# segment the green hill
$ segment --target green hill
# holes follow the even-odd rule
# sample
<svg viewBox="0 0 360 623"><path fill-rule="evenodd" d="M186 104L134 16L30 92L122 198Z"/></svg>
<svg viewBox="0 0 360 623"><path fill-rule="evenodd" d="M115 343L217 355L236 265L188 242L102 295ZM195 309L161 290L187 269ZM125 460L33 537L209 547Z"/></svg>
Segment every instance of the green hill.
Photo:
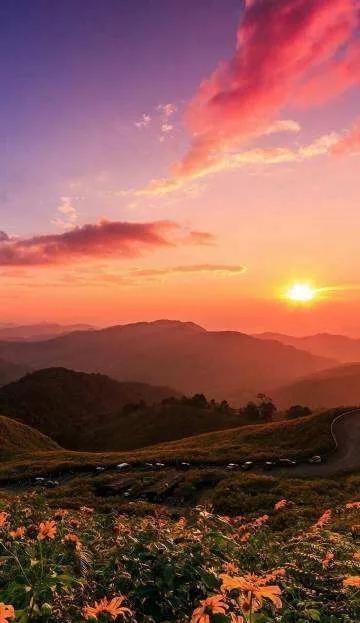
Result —
<svg viewBox="0 0 360 623"><path fill-rule="evenodd" d="M119 450L129 450L215 430L235 427L247 422L242 416L230 409L223 411L219 408L190 401L176 399L163 404L164 399L177 394L174 390L140 383L120 383L104 375L80 373L60 368L53 368L32 373L18 381L0 389L0 408L1 412L34 427L55 440L63 447L73 450L112 451Z"/></svg>

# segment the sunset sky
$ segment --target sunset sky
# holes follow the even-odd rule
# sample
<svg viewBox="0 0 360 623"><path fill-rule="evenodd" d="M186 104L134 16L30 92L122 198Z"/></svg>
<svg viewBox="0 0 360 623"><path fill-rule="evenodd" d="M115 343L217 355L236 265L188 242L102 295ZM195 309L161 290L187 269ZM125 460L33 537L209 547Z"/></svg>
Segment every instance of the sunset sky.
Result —
<svg viewBox="0 0 360 623"><path fill-rule="evenodd" d="M0 5L1 91L0 126L0 245L1 303L0 322L83 321L99 325L164 318L195 321L209 328L303 334L324 331L360 336L360 0L193 0L30 0L2 0ZM285 293L297 283L310 285L316 294L312 300L301 304L286 298Z"/></svg>

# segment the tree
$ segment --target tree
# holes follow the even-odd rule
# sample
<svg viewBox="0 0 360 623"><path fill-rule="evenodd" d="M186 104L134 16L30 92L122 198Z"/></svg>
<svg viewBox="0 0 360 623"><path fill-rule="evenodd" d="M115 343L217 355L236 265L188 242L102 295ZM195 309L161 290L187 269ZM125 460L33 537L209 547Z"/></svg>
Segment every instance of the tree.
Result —
<svg viewBox="0 0 360 623"><path fill-rule="evenodd" d="M288 419L293 419L301 417L308 416L312 414L312 410L307 406L299 405L293 405L286 411L286 415Z"/></svg>
<svg viewBox="0 0 360 623"><path fill-rule="evenodd" d="M260 393L257 397L259 401L258 409L259 409L260 418L264 421L272 421L275 413L276 413L277 409L271 398L270 398L264 394Z"/></svg>

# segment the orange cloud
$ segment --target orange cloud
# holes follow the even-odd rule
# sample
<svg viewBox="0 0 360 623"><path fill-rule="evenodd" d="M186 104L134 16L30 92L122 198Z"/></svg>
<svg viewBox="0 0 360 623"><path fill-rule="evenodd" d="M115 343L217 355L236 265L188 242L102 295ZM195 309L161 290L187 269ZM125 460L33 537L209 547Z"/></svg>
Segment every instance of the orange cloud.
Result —
<svg viewBox="0 0 360 623"><path fill-rule="evenodd" d="M143 250L148 249L179 244L206 244L213 240L213 236L209 233L196 231L184 232L177 223L170 221L158 221L147 223L121 222L112 222L104 220L96 224L88 224L60 234L40 235L22 239L9 237L4 232L0 232L0 266L38 266L67 263L88 258L125 257L139 256Z"/></svg>

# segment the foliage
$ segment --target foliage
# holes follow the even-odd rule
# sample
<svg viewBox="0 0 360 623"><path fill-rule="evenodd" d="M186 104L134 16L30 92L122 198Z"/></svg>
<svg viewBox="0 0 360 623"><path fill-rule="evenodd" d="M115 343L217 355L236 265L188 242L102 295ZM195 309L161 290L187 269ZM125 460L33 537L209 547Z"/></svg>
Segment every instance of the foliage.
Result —
<svg viewBox="0 0 360 623"><path fill-rule="evenodd" d="M269 514L229 518L199 507L176 519L160 508L151 516L99 514L87 506L71 511L63 509L51 510L39 494L28 494L7 502L0 514L0 546L1 564L0 587L0 614L5 622L12 620L13 607L16 623L45 622L75 623L86 620L124 620L142 623L178 622L209 623L356 623L360 616L360 555L353 529L359 521L360 502L352 502L323 513L315 523L304 525L300 532L292 529L292 521L296 506L291 500L278 500ZM288 529L287 536L270 530L271 520L281 515Z"/></svg>

